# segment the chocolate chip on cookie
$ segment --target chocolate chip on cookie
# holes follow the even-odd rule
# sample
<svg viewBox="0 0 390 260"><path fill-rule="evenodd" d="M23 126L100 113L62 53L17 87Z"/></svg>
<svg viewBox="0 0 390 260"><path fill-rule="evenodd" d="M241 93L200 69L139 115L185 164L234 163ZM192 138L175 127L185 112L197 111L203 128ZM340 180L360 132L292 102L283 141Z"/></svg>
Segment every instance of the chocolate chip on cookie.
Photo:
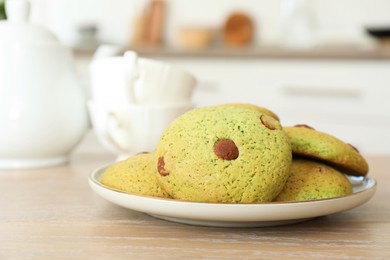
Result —
<svg viewBox="0 0 390 260"><path fill-rule="evenodd" d="M275 130L276 129L275 126L274 126L267 120L266 116L262 115L261 114L260 119L261 123L266 127L271 130Z"/></svg>
<svg viewBox="0 0 390 260"><path fill-rule="evenodd" d="M166 171L165 166L164 157L160 157L158 158L157 169L158 171L161 176L167 176L170 174L168 173L170 172Z"/></svg>
<svg viewBox="0 0 390 260"><path fill-rule="evenodd" d="M224 160L233 160L237 159L239 155L239 151L236 145L233 140L227 139L221 139L223 140L219 140L214 146L214 153L220 158Z"/></svg>
<svg viewBox="0 0 390 260"><path fill-rule="evenodd" d="M314 128L306 124L297 124L293 126L296 127L300 127L304 128L313 129L314 131Z"/></svg>

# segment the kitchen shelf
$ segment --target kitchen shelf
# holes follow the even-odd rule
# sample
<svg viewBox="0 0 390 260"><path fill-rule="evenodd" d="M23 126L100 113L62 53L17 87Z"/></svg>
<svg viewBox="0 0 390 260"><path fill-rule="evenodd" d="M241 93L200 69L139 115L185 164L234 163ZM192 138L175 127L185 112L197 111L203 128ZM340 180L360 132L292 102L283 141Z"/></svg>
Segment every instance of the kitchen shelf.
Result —
<svg viewBox="0 0 390 260"><path fill-rule="evenodd" d="M166 57L189 58L197 57L202 58L242 58L265 59L361 59L390 60L390 48L381 47L369 48L365 48L353 46L331 47L318 47L310 49L298 50L288 49L276 46L261 46L259 47L235 48L217 47L206 49L192 50L170 47L131 48L130 49L137 52L140 56Z"/></svg>

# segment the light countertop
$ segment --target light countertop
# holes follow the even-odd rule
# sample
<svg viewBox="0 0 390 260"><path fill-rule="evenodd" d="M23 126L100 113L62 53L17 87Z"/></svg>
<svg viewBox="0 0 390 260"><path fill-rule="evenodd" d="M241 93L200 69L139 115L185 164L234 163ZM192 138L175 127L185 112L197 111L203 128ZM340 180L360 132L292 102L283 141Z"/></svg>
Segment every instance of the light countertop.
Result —
<svg viewBox="0 0 390 260"><path fill-rule="evenodd" d="M195 226L173 223L157 219L142 213L122 208L106 201L93 192L88 185L87 179L90 172L97 167L113 161L115 157L106 151L98 144L94 135L90 132L83 142L72 155L68 164L51 168L31 170L0 170L0 259L195 259L203 258L216 259L386 259L390 259L390 188L390 178L388 164L390 156L367 156L370 166L370 176L378 181L377 191L373 198L365 204L352 210L291 225L261 228L220 228Z"/></svg>

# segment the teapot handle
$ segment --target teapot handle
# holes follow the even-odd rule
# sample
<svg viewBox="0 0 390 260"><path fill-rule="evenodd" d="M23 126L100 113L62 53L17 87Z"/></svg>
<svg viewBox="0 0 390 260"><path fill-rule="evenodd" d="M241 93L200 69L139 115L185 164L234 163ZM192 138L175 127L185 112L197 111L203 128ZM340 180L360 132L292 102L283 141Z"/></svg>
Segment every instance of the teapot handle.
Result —
<svg viewBox="0 0 390 260"><path fill-rule="evenodd" d="M14 23L24 23L28 21L28 19L30 11L30 2L27 0L7 0L6 2L5 0L5 5L7 16L7 20Z"/></svg>

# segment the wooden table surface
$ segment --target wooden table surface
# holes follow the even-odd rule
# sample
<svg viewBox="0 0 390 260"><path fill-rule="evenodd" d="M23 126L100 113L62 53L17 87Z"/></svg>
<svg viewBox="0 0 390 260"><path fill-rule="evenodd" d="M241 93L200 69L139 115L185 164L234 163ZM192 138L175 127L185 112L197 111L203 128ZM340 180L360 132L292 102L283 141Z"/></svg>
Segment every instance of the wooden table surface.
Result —
<svg viewBox="0 0 390 260"><path fill-rule="evenodd" d="M173 223L157 219L141 213L119 207L104 200L91 190L87 181L88 174L96 167L114 161L114 156L103 149L97 142L93 134L88 134L83 142L72 154L69 164L50 168L31 170L0 170L0 259L195 259L203 258L216 259L386 259L390 259L390 173L388 167L390 156L367 156L371 168L369 175L378 181L377 191L373 198L365 204L352 210L291 225L261 228L224 228L204 227Z"/></svg>

